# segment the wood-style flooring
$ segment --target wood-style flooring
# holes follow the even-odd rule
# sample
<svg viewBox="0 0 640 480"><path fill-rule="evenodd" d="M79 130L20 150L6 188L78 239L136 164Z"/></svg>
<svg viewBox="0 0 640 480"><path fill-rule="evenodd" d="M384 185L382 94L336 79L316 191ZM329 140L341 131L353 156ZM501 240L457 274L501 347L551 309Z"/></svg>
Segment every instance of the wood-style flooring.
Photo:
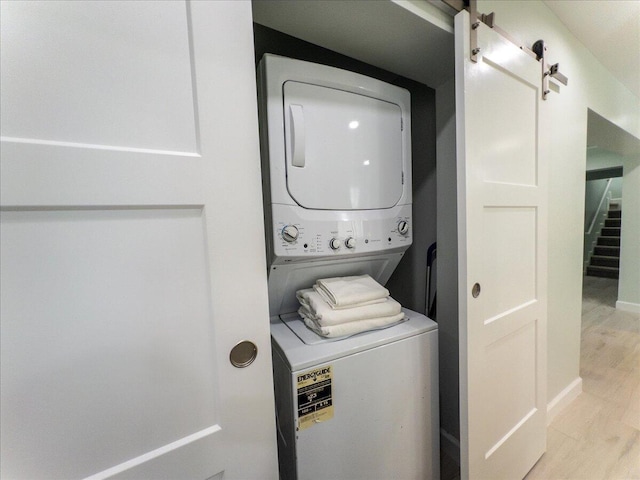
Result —
<svg viewBox="0 0 640 480"><path fill-rule="evenodd" d="M583 290L581 351L580 375L583 381L583 393L555 418L548 428L547 451L525 478L526 480L553 479L597 480L640 479L640 315L615 310L617 294L617 280L594 277L584 277Z"/></svg>

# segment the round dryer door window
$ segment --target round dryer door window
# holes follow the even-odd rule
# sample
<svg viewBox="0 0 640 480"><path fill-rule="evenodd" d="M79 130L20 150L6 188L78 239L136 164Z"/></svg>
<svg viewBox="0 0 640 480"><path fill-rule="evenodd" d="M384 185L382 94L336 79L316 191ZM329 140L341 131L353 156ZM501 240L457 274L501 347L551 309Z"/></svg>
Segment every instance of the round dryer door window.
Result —
<svg viewBox="0 0 640 480"><path fill-rule="evenodd" d="M291 81L284 83L284 105L287 181L288 192L296 203L309 209L354 210L391 208L397 204L403 193L402 111L398 105L362 95L326 87Z"/></svg>

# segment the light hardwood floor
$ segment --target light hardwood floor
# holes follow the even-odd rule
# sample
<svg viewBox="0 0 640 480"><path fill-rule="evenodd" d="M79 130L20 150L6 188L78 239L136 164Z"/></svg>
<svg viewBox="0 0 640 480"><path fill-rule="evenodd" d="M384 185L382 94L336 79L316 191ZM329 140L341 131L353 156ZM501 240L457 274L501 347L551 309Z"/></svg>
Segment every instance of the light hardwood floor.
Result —
<svg viewBox="0 0 640 480"><path fill-rule="evenodd" d="M586 276L583 286L581 357L580 372L583 382L583 393L555 418L548 428L547 451L527 476L526 480L576 479L589 480L640 479L640 315L615 310L617 294L617 280Z"/></svg>

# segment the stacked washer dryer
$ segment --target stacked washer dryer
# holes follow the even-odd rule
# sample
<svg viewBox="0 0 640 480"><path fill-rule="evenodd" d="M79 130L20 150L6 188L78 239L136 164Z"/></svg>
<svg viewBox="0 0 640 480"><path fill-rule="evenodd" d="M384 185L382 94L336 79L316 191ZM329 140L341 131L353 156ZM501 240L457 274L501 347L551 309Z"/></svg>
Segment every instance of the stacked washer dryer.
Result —
<svg viewBox="0 0 640 480"><path fill-rule="evenodd" d="M274 369L280 472L281 479L414 479L439 478L439 453L437 324L422 315L403 308L406 320L398 325L337 340L324 339L308 329L297 314L296 290L311 287L318 278L368 274L384 286L412 241L412 212L410 127L410 95L406 90L345 70L266 54L259 66L261 138L268 258L268 282Z"/></svg>

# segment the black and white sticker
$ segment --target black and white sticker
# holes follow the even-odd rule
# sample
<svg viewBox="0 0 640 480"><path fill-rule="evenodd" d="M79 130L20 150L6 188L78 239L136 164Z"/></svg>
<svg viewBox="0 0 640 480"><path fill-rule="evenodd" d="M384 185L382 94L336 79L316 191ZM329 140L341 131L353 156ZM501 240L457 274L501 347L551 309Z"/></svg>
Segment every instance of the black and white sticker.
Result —
<svg viewBox="0 0 640 480"><path fill-rule="evenodd" d="M303 430L317 423L323 422L332 419L334 413L332 391L332 364L297 374L298 423L298 429Z"/></svg>

